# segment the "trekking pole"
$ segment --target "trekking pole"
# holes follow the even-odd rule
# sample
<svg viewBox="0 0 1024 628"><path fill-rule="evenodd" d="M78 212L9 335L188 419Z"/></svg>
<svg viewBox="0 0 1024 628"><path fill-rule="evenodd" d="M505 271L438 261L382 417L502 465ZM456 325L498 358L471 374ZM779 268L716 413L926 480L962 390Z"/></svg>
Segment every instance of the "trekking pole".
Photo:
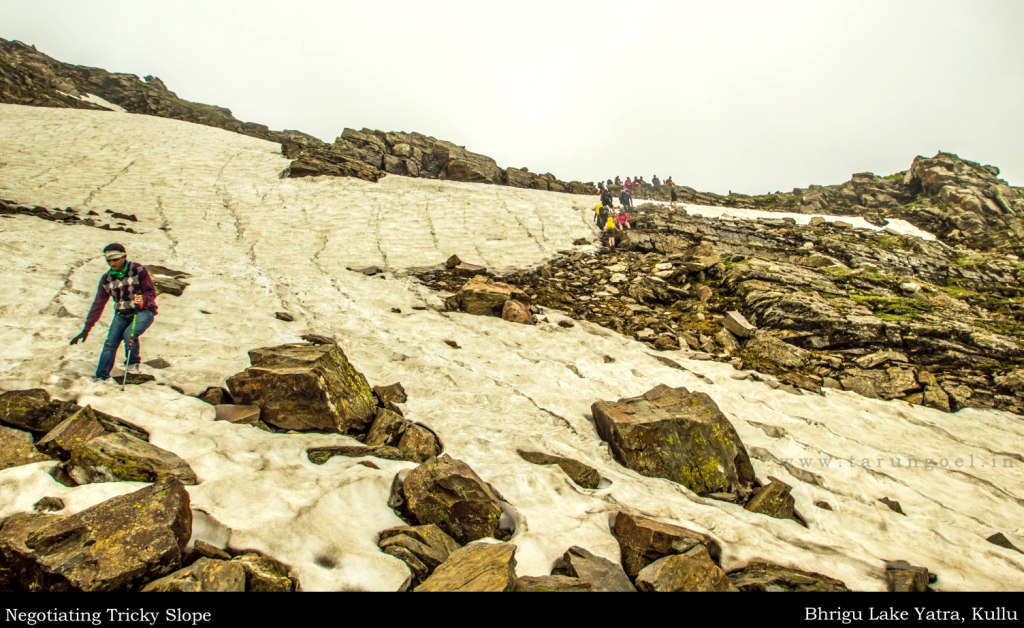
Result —
<svg viewBox="0 0 1024 628"><path fill-rule="evenodd" d="M125 370L121 390L123 392L126 384L130 362L131 348L135 341L135 327L137 315L137 311L133 316L130 333L130 342L126 352L125 365Z"/></svg>

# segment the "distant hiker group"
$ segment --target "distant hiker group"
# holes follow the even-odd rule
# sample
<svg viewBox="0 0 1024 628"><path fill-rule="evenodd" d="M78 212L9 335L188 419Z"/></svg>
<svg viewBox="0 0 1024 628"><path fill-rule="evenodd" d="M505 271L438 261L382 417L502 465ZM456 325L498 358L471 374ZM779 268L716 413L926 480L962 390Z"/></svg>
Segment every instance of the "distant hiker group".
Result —
<svg viewBox="0 0 1024 628"><path fill-rule="evenodd" d="M602 232L602 238L609 248L613 248L619 240L617 233L630 228L630 212L634 211L633 197L650 197L653 192L667 187L669 191L671 206L675 207L678 197L674 182L671 176L663 182L654 174L651 183L644 182L643 177L627 177L624 182L617 175L614 180L599 181L595 193L600 195L600 202L594 208L596 225ZM621 207L616 210L613 200L612 186L619 188L618 199Z"/></svg>

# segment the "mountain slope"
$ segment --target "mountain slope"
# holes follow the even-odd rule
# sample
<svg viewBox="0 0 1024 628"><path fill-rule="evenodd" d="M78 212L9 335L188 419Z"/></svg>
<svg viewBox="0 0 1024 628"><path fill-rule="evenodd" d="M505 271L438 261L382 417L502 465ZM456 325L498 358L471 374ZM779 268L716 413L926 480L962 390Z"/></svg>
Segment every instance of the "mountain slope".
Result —
<svg viewBox="0 0 1024 628"><path fill-rule="evenodd" d="M373 385L401 381L408 393L407 413L438 431L447 450L496 486L513 507L519 575L543 575L566 548L577 544L614 561L620 551L608 528L608 517L623 507L710 533L720 541L727 569L761 558L839 578L855 589L884 590L884 561L896 558L927 566L940 577L935 588L950 590L1024 589L1024 556L984 541L998 530L1020 545L1024 482L1014 444L1024 442L1024 425L1007 412L968 410L953 414L830 391L821 396L792 394L749 379L726 364L693 361L680 352L665 352L681 369L656 360L646 346L586 322L560 328L561 313L534 327L443 311L441 296L415 281L408 269L442 262L450 253L500 269L535 266L581 237L591 237L589 198L506 187L388 177L375 184L349 178L280 179L286 161L275 144L202 126L124 113L45 109L0 105L0 198L49 207L133 214L135 235L20 216L0 217L0 264L9 269L0 293L0 343L6 350L0 373L2 390L37 387L138 423L151 431L153 443L186 458L202 481L189 489L197 516L195 538L264 551L289 565L306 590L397 589L407 574L405 566L376 549L376 532L401 523L386 504L392 478L413 464L374 459L377 470L340 457L316 467L304 457L307 446L354 443L339 435L262 434L248 427L213 422L213 408L170 387L194 394L247 367L247 350L296 340L307 331L333 336ZM776 476L794 485L794 497L809 528L697 496L673 482L642 476L615 463L589 418L591 402L637 395L661 383L708 392L718 403L750 450L758 478ZM160 314L143 341L144 359L163 358L172 366L156 372L158 382L120 391L88 382L104 330L102 322L84 346L66 344L79 328L104 267L98 251L119 238L135 260L187 271L189 286L180 297L160 296ZM63 496L71 512L139 486L128 483L60 487L46 474L51 462L0 470L0 516L27 510L43 495ZM580 489L555 468L530 465L515 453L522 447L572 457L595 467L608 482L599 489ZM345 270L372 264L385 268L382 277ZM902 503L904 517L877 501L884 496ZM296 316L294 324L273 317L281 309Z"/></svg>

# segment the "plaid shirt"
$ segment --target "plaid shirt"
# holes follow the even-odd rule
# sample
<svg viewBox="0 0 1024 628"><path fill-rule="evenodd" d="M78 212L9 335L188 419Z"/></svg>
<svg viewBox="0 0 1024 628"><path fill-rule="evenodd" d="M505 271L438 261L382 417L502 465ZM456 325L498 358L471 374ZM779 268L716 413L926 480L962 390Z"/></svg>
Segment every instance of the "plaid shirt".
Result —
<svg viewBox="0 0 1024 628"><path fill-rule="evenodd" d="M86 320L85 329L90 330L100 318L107 302L113 297L117 314L130 314L135 308L132 302L134 295L139 294L143 295L143 306L139 309L150 310L155 316L157 312L156 297L156 290L150 274L146 267L136 262L127 262L128 266L126 274L121 278L114 277L109 271L102 276L97 289L97 293Z"/></svg>

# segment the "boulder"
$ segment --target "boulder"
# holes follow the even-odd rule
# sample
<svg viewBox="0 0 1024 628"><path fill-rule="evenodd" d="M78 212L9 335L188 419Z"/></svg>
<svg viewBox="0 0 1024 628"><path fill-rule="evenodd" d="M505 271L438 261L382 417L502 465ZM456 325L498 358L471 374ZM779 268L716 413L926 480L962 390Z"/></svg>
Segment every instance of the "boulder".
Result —
<svg viewBox="0 0 1024 628"><path fill-rule="evenodd" d="M79 447L97 437L104 435L108 432L99 422L91 407L86 406L57 425L38 441L36 446L42 451L62 460L68 460L74 448Z"/></svg>
<svg viewBox="0 0 1024 628"><path fill-rule="evenodd" d="M123 433L110 433L92 439L72 449L70 459L69 474L79 484L98 482L125 481L153 482L172 476L187 486L197 484L197 477L187 462L171 452Z"/></svg>
<svg viewBox="0 0 1024 628"><path fill-rule="evenodd" d="M421 583L441 564L448 560L451 554L459 548L459 544L434 523L422 526L406 526L388 529L381 532L378 538L378 545L383 552L400 559L408 565L412 573L413 586Z"/></svg>
<svg viewBox="0 0 1024 628"><path fill-rule="evenodd" d="M483 275L477 275L463 285L455 295L448 300L449 308L476 315L494 316L501 317L506 302L510 300L516 300L528 305L531 301L529 296L518 288L505 283L494 281Z"/></svg>
<svg viewBox="0 0 1024 628"><path fill-rule="evenodd" d="M397 448L404 455L405 459L417 462L424 462L434 456L440 455L442 448L440 441L433 432L423 426L404 418L384 408L378 408L376 418L365 440L365 444L369 446L389 446Z"/></svg>
<svg viewBox="0 0 1024 628"><path fill-rule="evenodd" d="M290 344L249 351L251 367L227 380L228 388L237 404L258 406L261 410L263 422L281 429L303 431L365 432L374 418L376 401L365 377L350 364L340 347L334 344L311 345L307 344Z"/></svg>
<svg viewBox="0 0 1024 628"><path fill-rule="evenodd" d="M73 409L62 406L60 402L51 402L50 395L43 389L9 391L0 394L0 423L14 428L39 433L46 433L77 410L77 406L69 404Z"/></svg>
<svg viewBox="0 0 1024 628"><path fill-rule="evenodd" d="M409 472L401 489L407 511L420 524L436 524L459 543L464 544L484 537L508 538L509 533L500 527L502 508L500 495L477 475L468 465L445 454L437 458L432 458Z"/></svg>
<svg viewBox="0 0 1024 628"><path fill-rule="evenodd" d="M18 586L30 591L130 591L151 580L171 573L180 567L192 529L192 518L188 493L176 478L165 478L141 490L111 499L69 517L49 515L16 515L6 521L0 532L0 564L8 565Z"/></svg>
<svg viewBox="0 0 1024 628"><path fill-rule="evenodd" d="M33 441L31 434L21 430L0 426L0 470L13 467L51 460L51 456L39 451Z"/></svg>
<svg viewBox="0 0 1024 628"><path fill-rule="evenodd" d="M203 557L189 566L162 578L152 581L141 589L142 592L244 592L246 583L246 573L241 564L233 561L215 560Z"/></svg>
<svg viewBox="0 0 1024 628"><path fill-rule="evenodd" d="M574 546L568 549L556 564L553 570L553 575L562 575L577 578L591 585L595 590L605 592L635 592L636 589L620 565L611 561L596 555L581 547Z"/></svg>
<svg viewBox="0 0 1024 628"><path fill-rule="evenodd" d="M636 588L642 592L728 592L737 590L720 567L713 562L704 546L698 546L682 554L673 554L659 559L643 568L636 577Z"/></svg>
<svg viewBox="0 0 1024 628"><path fill-rule="evenodd" d="M518 455L531 464L544 465L556 464L574 483L584 488L597 489L602 478L597 470L576 460L542 453L517 450Z"/></svg>
<svg viewBox="0 0 1024 628"><path fill-rule="evenodd" d="M515 585L515 545L506 543L492 543L476 542L453 551L447 560L435 569L433 573L424 582L414 589L417 592L511 592Z"/></svg>
<svg viewBox="0 0 1024 628"><path fill-rule="evenodd" d="M807 572L763 562L754 562L741 569L727 574L730 580L737 589L744 592L752 591L761 592L844 592L849 590L843 582L817 573Z"/></svg>
<svg viewBox="0 0 1024 628"><path fill-rule="evenodd" d="M700 495L719 492L745 495L749 493L755 480L748 454L734 428L707 394L659 385L641 396L612 402L598 401L591 406L600 437L609 443L616 459L627 467L647 476L666 478L681 484Z"/></svg>
<svg viewBox="0 0 1024 628"><path fill-rule="evenodd" d="M792 487L774 477L770 477L770 483L757 489L751 499L745 507L748 511L767 515L775 518L790 519L794 516L795 499L790 494Z"/></svg>
<svg viewBox="0 0 1024 628"><path fill-rule="evenodd" d="M685 553L699 545L704 547L713 561L718 562L722 551L719 544L709 536L683 527L665 523L637 514L619 511L616 516L611 532L620 545L622 565L627 575L634 578L645 566L665 556Z"/></svg>

